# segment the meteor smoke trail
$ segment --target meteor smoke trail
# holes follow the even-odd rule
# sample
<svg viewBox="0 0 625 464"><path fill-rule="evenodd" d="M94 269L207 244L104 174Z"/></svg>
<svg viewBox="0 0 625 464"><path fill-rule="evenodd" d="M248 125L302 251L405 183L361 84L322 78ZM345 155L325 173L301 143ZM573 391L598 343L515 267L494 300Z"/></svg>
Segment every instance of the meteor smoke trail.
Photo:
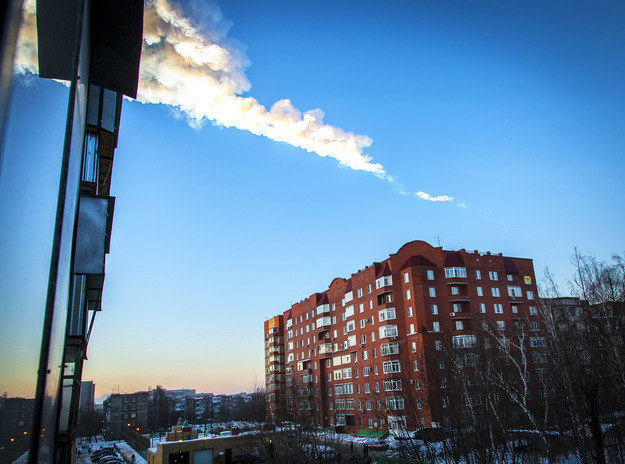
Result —
<svg viewBox="0 0 625 464"><path fill-rule="evenodd" d="M229 25L216 5L205 5L202 10L201 26L192 22L179 7L167 0L148 0L145 5L144 22L144 40L141 61L138 95L139 102L169 105L185 115L190 125L198 128L208 121L218 125L240 129L300 148L324 157L334 157L339 163L352 169L371 173L390 182L395 182L381 164L372 162L372 157L363 152L374 142L369 136L356 134L324 123L324 112L319 109L302 112L293 106L289 99L283 99L274 103L269 110L252 97L241 96L252 88L244 72L250 63L244 52L227 41ZM24 21L20 34L16 65L17 72L37 72L36 36L34 0L27 0L24 7ZM452 197L444 196L433 197L426 193L417 197L430 201L452 201Z"/></svg>

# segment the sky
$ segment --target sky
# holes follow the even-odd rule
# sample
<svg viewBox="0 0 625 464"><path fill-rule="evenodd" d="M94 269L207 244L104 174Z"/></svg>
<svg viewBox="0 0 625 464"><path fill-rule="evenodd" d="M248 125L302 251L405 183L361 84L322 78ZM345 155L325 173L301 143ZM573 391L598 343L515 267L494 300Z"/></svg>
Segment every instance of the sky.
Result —
<svg viewBox="0 0 625 464"><path fill-rule="evenodd" d="M124 101L111 190L116 202L101 313L96 317L83 377L96 383L96 396L155 388L195 388L201 392L234 393L263 382L263 321L327 286L337 276L344 277L393 253L408 241L421 240L450 249L480 250L533 259L537 278L548 265L566 291L572 269L568 260L575 246L602 259L625 252L624 173L625 158L625 6L620 2L523 1L409 2L247 1L171 3L162 0L146 2L145 38L138 101ZM0 178L0 319L0 392L32 397L43 314L68 88L61 83L37 78L34 35L24 31L21 39Z"/></svg>

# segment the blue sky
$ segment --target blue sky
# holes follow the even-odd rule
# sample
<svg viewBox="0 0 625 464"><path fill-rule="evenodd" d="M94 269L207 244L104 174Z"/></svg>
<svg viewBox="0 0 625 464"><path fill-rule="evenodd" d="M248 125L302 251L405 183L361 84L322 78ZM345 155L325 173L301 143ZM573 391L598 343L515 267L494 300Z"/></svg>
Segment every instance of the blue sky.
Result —
<svg viewBox="0 0 625 464"><path fill-rule="evenodd" d="M373 139L363 152L382 165L394 182L270 138L211 123L188 125L188 113L163 105L125 101L112 181L112 194L117 197L102 312L97 318L83 378L95 380L98 396L111 390L132 391L162 384L167 388L190 387L203 391L234 392L263 379L262 322L340 277L386 257L408 241L419 239L451 249L467 248L533 258L537 277L547 264L564 285L572 270L567 260L576 246L603 259L625 250L622 176L625 150L625 5L615 2L322 2L250 2L234 0L220 4L222 16L216 24L205 12L217 12L217 4L182 4L182 15L194 14L196 29L216 40L239 58L239 72L252 86L237 95L251 98L268 108L285 98L302 112L321 108L325 124ZM26 75L17 77L0 182L0 206L4 212L0 229L0 304L6 324L0 339L6 348L3 363L21 368L22 385L6 378L0 390L28 392L34 370L49 259L49 246L67 95L65 86ZM423 201L414 192L455 197L449 202Z"/></svg>

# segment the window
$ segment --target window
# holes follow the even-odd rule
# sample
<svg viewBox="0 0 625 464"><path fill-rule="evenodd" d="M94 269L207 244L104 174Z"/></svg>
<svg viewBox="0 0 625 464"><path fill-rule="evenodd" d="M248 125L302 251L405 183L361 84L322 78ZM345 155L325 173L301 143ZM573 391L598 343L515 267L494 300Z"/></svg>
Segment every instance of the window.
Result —
<svg viewBox="0 0 625 464"><path fill-rule="evenodd" d="M438 365L439 363L439 368L440 370L444 370L445 366L444 364L444 360L442 359L440 359Z"/></svg>
<svg viewBox="0 0 625 464"><path fill-rule="evenodd" d="M432 297L436 297L436 291L434 287L429 287L429 296Z"/></svg>
<svg viewBox="0 0 625 464"><path fill-rule="evenodd" d="M414 353L416 352L416 342L411 342L411 352Z"/></svg>
<svg viewBox="0 0 625 464"><path fill-rule="evenodd" d="M411 306L409 307L408 308L408 317L412 317L413 315L413 307Z"/></svg>
<svg viewBox="0 0 625 464"><path fill-rule="evenodd" d="M348 332L354 331L355 329L355 322L352 320L347 323L346 330Z"/></svg>
<svg viewBox="0 0 625 464"><path fill-rule="evenodd" d="M438 321L434 321L432 325L434 333L435 332L439 332L440 330L440 323Z"/></svg>
<svg viewBox="0 0 625 464"><path fill-rule="evenodd" d="M415 371L415 372L419 370L418 363L417 359L416 361L415 359L413 362L413 371Z"/></svg>
<svg viewBox="0 0 625 464"><path fill-rule="evenodd" d="M534 348L539 347L546 347L545 337L530 337L530 346Z"/></svg>
<svg viewBox="0 0 625 464"><path fill-rule="evenodd" d="M480 303L479 305L480 309L480 313L486 313L486 305L484 303Z"/></svg>
<svg viewBox="0 0 625 464"><path fill-rule="evenodd" d="M364 392L366 393L370 393L370 385L369 383L365 383L364 386ZM370 408L371 407L367 408L370 409Z"/></svg>
<svg viewBox="0 0 625 464"><path fill-rule="evenodd" d="M498 280L498 275L496 271L489 271L489 279L494 281Z"/></svg>
<svg viewBox="0 0 625 464"><path fill-rule="evenodd" d="M388 320L396 319L396 315L395 308L386 308L379 311L379 320L380 322Z"/></svg>
<svg viewBox="0 0 625 464"><path fill-rule="evenodd" d="M418 409L422 409L422 400L421 398L417 398L416 403L417 410Z"/></svg>
<svg viewBox="0 0 625 464"><path fill-rule="evenodd" d="M346 303L352 301L353 299L353 292L351 291L345 294L344 300Z"/></svg>
<svg viewBox="0 0 625 464"><path fill-rule="evenodd" d="M411 292L409 288L407 291L406 289L406 300L410 300L411 298Z"/></svg>
<svg viewBox="0 0 625 464"><path fill-rule="evenodd" d="M431 311L433 315L437 315L438 313L438 308L436 304L432 304L431 307Z"/></svg>
<svg viewBox="0 0 625 464"><path fill-rule="evenodd" d="M387 380L384 380L384 390L387 391L401 391L402 389L402 381L399 379L391 379Z"/></svg>
<svg viewBox="0 0 625 464"><path fill-rule="evenodd" d="M540 330L539 322L537 321L532 321L532 330L536 331Z"/></svg>
<svg viewBox="0 0 625 464"><path fill-rule="evenodd" d="M405 273L404 274L404 282L407 283L409 282L409 273L407 272Z"/></svg>
<svg viewBox="0 0 625 464"><path fill-rule="evenodd" d="M384 338L397 337L398 332L397 331L397 326L395 325L387 325L379 328L379 330L380 338Z"/></svg>
<svg viewBox="0 0 625 464"><path fill-rule="evenodd" d="M378 393L380 392L379 382L375 382L375 392ZM379 410L379 406L378 404L378 408Z"/></svg>
<svg viewBox="0 0 625 464"><path fill-rule="evenodd" d="M435 340L435 350L437 351L441 351L442 349L442 341L440 340Z"/></svg>
<svg viewBox="0 0 625 464"><path fill-rule="evenodd" d="M500 330L505 330L505 322L503 321L496 321L497 329Z"/></svg>
<svg viewBox="0 0 625 464"><path fill-rule="evenodd" d="M462 307L460 303L453 303L452 308L453 306L453 312L455 313L462 312Z"/></svg>
<svg viewBox="0 0 625 464"><path fill-rule="evenodd" d="M459 320L458 320L456 321L455 322L455 326L456 330L463 330L463 321Z"/></svg>
<svg viewBox="0 0 625 464"><path fill-rule="evenodd" d="M369 300L369 309L372 309L373 307L373 301L371 300Z"/></svg>
<svg viewBox="0 0 625 464"><path fill-rule="evenodd" d="M385 356L390 355L399 354L399 343L397 342L391 342L389 343L385 343L381 345L381 356Z"/></svg>
<svg viewBox="0 0 625 464"><path fill-rule="evenodd" d="M538 308L534 306L530 306L529 309L530 316L531 315L536 315L538 314L537 309Z"/></svg>
<svg viewBox="0 0 625 464"><path fill-rule="evenodd" d="M366 366L364 367L363 368L363 376L369 376L370 374L371 368L367 366Z"/></svg>
<svg viewBox="0 0 625 464"><path fill-rule="evenodd" d="M442 377L440 380L440 388L443 389L447 388L447 384L446 377Z"/></svg>
<svg viewBox="0 0 625 464"><path fill-rule="evenodd" d="M366 350L363 350L362 355L362 360L365 361L368 359L368 355Z"/></svg>
<svg viewBox="0 0 625 464"><path fill-rule="evenodd" d="M359 313L363 313L364 311L364 305L365 304L361 303L359 305Z"/></svg>
<svg viewBox="0 0 625 464"><path fill-rule="evenodd" d="M354 308L352 304L345 309L344 318L343 320L350 317L354 315Z"/></svg>
<svg viewBox="0 0 625 464"><path fill-rule="evenodd" d="M507 287L508 291L508 295L511 297L522 297L522 291L520 286L509 286Z"/></svg>
<svg viewBox="0 0 625 464"><path fill-rule="evenodd" d="M443 408L447 408L449 405L449 398L445 396L445 397L442 398L442 406Z"/></svg>
<svg viewBox="0 0 625 464"><path fill-rule="evenodd" d="M450 268L445 268L445 277L448 278L458 277L459 278L466 278L466 268L462 267L448 267Z"/></svg>
<svg viewBox="0 0 625 464"><path fill-rule="evenodd" d="M404 408L404 398L402 397L387 397L386 400L386 405L387 409L392 410L403 410Z"/></svg>
<svg viewBox="0 0 625 464"><path fill-rule="evenodd" d="M371 284L368 284L367 287L367 293L369 293L370 294L372 290Z"/></svg>
<svg viewBox="0 0 625 464"><path fill-rule="evenodd" d="M360 320L359 322L360 326L360 328L364 328L366 324L366 320L362 319L364 320Z"/></svg>
<svg viewBox="0 0 625 464"><path fill-rule="evenodd" d="M363 296L363 292L362 288L359 288L357 291L357 297L359 298Z"/></svg>
<svg viewBox="0 0 625 464"><path fill-rule="evenodd" d="M362 334L360 337L360 341L361 345L364 345L366 342L366 334Z"/></svg>
<svg viewBox="0 0 625 464"><path fill-rule="evenodd" d="M533 300L534 298L534 292L532 291L527 291L527 299L529 300Z"/></svg>
<svg viewBox="0 0 625 464"><path fill-rule="evenodd" d="M512 305L512 312L513 314L517 314L518 312L518 306L516 305Z"/></svg>
<svg viewBox="0 0 625 464"><path fill-rule="evenodd" d="M476 335L460 335L452 337L452 341L454 348L471 348L475 346L476 342Z"/></svg>
<svg viewBox="0 0 625 464"><path fill-rule="evenodd" d="M475 279L480 280L481 278L481 271L479 270L475 270Z"/></svg>
<svg viewBox="0 0 625 464"><path fill-rule="evenodd" d="M496 287L492 288L491 287L491 292L493 297L500 297L500 292L499 288L494 288Z"/></svg>
<svg viewBox="0 0 625 464"><path fill-rule="evenodd" d="M376 338L375 340L375 332L371 332L371 341L374 342L375 342Z"/></svg>
<svg viewBox="0 0 625 464"><path fill-rule="evenodd" d="M479 296L483 296L483 288L480 286L478 286L477 289L477 295Z"/></svg>
<svg viewBox="0 0 625 464"><path fill-rule="evenodd" d="M392 284L392 276L390 275L388 276L383 276L377 279L376 280L376 289L378 289L387 286L391 286Z"/></svg>
<svg viewBox="0 0 625 464"><path fill-rule="evenodd" d="M409 334L411 334L415 333L414 326L414 324L410 324L409 327Z"/></svg>
<svg viewBox="0 0 625 464"><path fill-rule="evenodd" d="M494 304L494 312L497 314L502 314L503 312L503 308L502 304Z"/></svg>
<svg viewBox="0 0 625 464"><path fill-rule="evenodd" d="M374 375L377 375L378 373L378 366L376 366L378 365L374 366Z"/></svg>
<svg viewBox="0 0 625 464"><path fill-rule="evenodd" d="M376 348L373 348L372 350L372 354L374 359L377 358L377 352Z"/></svg>
<svg viewBox="0 0 625 464"><path fill-rule="evenodd" d="M390 360L388 361L384 361L383 364L383 373L386 374L393 373L397 373L401 372L400 360Z"/></svg>

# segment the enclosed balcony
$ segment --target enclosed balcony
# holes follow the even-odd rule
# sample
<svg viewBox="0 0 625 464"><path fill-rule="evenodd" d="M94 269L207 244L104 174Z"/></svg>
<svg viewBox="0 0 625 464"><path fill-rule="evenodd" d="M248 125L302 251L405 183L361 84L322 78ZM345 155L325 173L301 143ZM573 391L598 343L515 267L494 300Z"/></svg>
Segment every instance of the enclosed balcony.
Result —
<svg viewBox="0 0 625 464"><path fill-rule="evenodd" d="M319 345L318 346L318 351L319 355L331 354L333 350L332 348L332 344L330 343L324 343Z"/></svg>
<svg viewBox="0 0 625 464"><path fill-rule="evenodd" d="M325 316L317 319L316 323L316 327L319 329L332 326L331 325L331 317L327 316Z"/></svg>
<svg viewBox="0 0 625 464"><path fill-rule="evenodd" d="M328 304L323 304L318 306L317 307L317 315L318 315L331 312L330 311L330 305Z"/></svg>

